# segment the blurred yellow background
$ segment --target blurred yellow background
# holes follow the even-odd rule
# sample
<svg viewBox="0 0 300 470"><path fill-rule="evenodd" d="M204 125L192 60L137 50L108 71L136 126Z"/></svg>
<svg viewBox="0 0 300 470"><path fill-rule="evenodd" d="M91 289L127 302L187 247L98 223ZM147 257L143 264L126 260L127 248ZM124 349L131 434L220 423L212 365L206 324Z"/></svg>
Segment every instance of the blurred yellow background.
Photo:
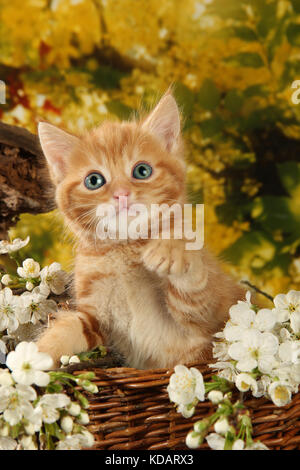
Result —
<svg viewBox="0 0 300 470"><path fill-rule="evenodd" d="M206 244L224 260L224 266L240 279L247 279L272 294L300 287L300 150L300 107L292 103L292 84L300 75L300 0L163 0L0 0L0 78L7 84L7 104L0 106L0 117L4 122L25 127L34 133L40 117L75 132L98 125L105 119L128 119L132 114L152 107L162 93L172 84L183 114L188 168L188 186L191 201L205 203ZM24 214L10 235L24 237L30 235L32 241L26 253L44 264L59 260L66 270L72 268L73 251L71 236L62 230L62 220L57 212L38 216Z"/></svg>

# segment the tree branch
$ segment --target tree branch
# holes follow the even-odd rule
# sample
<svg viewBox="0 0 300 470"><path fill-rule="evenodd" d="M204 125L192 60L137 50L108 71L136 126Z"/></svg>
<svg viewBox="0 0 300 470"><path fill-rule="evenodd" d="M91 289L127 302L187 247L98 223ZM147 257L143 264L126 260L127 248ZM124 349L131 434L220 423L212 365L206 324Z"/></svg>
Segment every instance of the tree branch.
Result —
<svg viewBox="0 0 300 470"><path fill-rule="evenodd" d="M5 124L0 121L0 238L6 238L8 229L17 223L19 214L24 213L28 213L35 214L47 212L55 208L54 195L54 189L49 177L44 158L38 140L37 136L22 128Z"/></svg>

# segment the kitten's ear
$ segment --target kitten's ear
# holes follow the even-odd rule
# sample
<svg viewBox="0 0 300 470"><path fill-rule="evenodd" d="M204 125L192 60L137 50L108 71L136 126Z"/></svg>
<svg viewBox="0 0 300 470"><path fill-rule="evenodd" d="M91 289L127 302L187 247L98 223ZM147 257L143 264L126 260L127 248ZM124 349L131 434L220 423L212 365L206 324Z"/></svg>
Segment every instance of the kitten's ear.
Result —
<svg viewBox="0 0 300 470"><path fill-rule="evenodd" d="M162 97L158 104L146 119L142 126L143 128L157 137L168 151L170 152L176 148L180 132L180 116L177 104L172 95L169 93Z"/></svg>
<svg viewBox="0 0 300 470"><path fill-rule="evenodd" d="M55 183L59 183L63 178L66 172L66 163L72 151L79 141L77 137L73 136L51 124L44 122L40 122L38 126L38 133L42 149L48 163L53 178Z"/></svg>

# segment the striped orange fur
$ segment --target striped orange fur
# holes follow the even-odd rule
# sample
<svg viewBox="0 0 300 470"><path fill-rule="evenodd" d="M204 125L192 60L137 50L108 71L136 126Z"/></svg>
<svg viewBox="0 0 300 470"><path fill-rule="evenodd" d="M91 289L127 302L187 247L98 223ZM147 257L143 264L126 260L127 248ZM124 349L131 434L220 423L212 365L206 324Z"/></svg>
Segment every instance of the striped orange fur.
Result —
<svg viewBox="0 0 300 470"><path fill-rule="evenodd" d="M40 123L39 128L40 141L56 188L56 201L68 225L79 239L76 251L74 288L76 303L76 311L58 313L56 319L38 340L39 350L49 352L57 365L61 355L78 353L102 344L115 348L124 358L128 365L139 368L168 367L209 357L213 334L223 327L229 307L244 296L244 290L230 278L222 272L216 259L204 249L197 251L186 251L184 240L99 240L96 236L96 208L101 203L116 203L116 194L128 194L128 201L147 205L165 203L171 205L176 202L182 205L186 202L185 185L185 167L180 130L180 116L174 98L168 92L148 117L140 122L106 122L96 129L78 138L47 123ZM92 172L99 172L105 177L106 183L98 189L91 191L84 184L84 178ZM138 180L133 177L133 167L139 162L148 162L154 171L148 179Z"/></svg>

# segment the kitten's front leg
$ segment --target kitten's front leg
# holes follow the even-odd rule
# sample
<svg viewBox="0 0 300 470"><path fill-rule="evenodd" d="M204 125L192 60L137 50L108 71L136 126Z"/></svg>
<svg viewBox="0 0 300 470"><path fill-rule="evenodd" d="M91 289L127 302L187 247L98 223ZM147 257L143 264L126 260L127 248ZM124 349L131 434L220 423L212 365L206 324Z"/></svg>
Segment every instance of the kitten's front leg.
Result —
<svg viewBox="0 0 300 470"><path fill-rule="evenodd" d="M185 245L185 241L180 239L161 239L157 240L151 240L147 245L142 256L142 260L148 270L153 271L162 276L165 275L180 275L185 274L190 270L191 264L191 257L186 250Z"/></svg>
<svg viewBox="0 0 300 470"><path fill-rule="evenodd" d="M55 318L37 341L39 351L48 353L52 358L54 363L53 368L58 367L60 363L60 359L62 355L73 355L81 352L90 350L103 343L103 339L100 332L98 320L92 315L88 313L76 311L61 311L55 314Z"/></svg>

